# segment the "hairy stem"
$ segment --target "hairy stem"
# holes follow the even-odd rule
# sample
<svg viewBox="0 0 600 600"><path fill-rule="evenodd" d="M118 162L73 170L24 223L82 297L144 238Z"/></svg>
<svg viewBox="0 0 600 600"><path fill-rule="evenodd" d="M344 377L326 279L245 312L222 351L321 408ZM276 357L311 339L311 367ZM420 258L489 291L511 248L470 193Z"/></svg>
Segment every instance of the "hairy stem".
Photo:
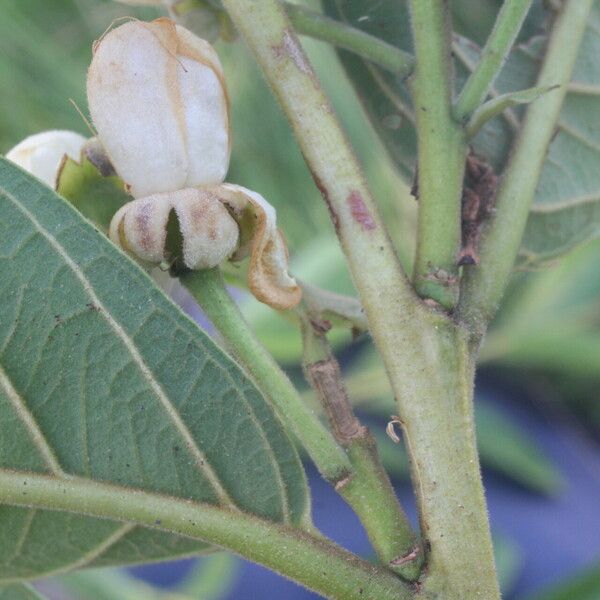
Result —
<svg viewBox="0 0 600 600"><path fill-rule="evenodd" d="M279 3L275 0L222 0L225 6L254 53L290 121L314 178L325 199L369 321L371 333L385 363L404 424L412 460L411 468L420 512L423 534L430 543L428 573L423 586L432 591L428 598L497 600L499 595L478 460L474 439L472 409L472 371L464 332L444 315L431 310L416 296L398 261L358 165L328 101Z"/></svg>
<svg viewBox="0 0 600 600"><path fill-rule="evenodd" d="M289 426L305 448L324 478L334 484L346 478L351 472L351 465L344 451L312 410L306 406L293 384L258 340L227 291L221 274L218 269L185 273L180 277L180 281L191 293L224 339L229 350L252 377L258 387L275 408L284 423Z"/></svg>
<svg viewBox="0 0 600 600"><path fill-rule="evenodd" d="M503 4L492 31L485 45L479 62L465 84L454 106L454 116L459 121L463 121L483 103L500 71L509 52L521 28L523 22L531 6L533 0L506 0Z"/></svg>
<svg viewBox="0 0 600 600"><path fill-rule="evenodd" d="M413 71L415 61L412 55L358 29L297 4L285 3L285 9L295 29L299 34L311 37L350 51L364 58L401 77L406 77Z"/></svg>
<svg viewBox="0 0 600 600"><path fill-rule="evenodd" d="M391 569L407 580L414 581L419 577L424 557L422 547L400 505L379 457L376 444L369 432L355 416L345 388L338 362L333 355L324 334L318 330L320 324L312 322L310 314L304 312L301 307L298 311L301 319L304 353L303 366L307 381L311 384L327 415L336 439L346 449L355 474L338 484L338 490L354 509L361 521L380 560Z"/></svg>
<svg viewBox="0 0 600 600"><path fill-rule="evenodd" d="M314 536L300 530L263 520L243 513L230 511L214 506L112 485L75 477L64 479L49 476L0 470L0 502L4 504L62 511L134 523L212 543L272 569L329 598L344 600L371 598L385 600L407 600L414 595L409 586L385 570L376 568L321 537Z"/></svg>
<svg viewBox="0 0 600 600"><path fill-rule="evenodd" d="M528 215L550 143L552 139L577 56L578 51L594 0L567 0L557 18L550 37L548 47L536 85L542 87L559 85L560 87L540 98L528 108L523 126L500 185L497 197L495 215L483 232L480 250L480 266L467 268L463 280L457 316L470 327L477 339L481 339L489 322L495 313L508 281L520 246Z"/></svg>
<svg viewBox="0 0 600 600"><path fill-rule="evenodd" d="M361 442L364 430L355 418L350 406L337 405L338 417L343 410L345 417L343 425L334 417L334 429L337 439L345 443L339 445L313 412L306 406L294 386L254 335L225 288L220 272L216 269L185 274L180 279L196 299L223 337L232 353L253 378L258 387L276 408L283 422L291 428L324 476L353 509L361 520L382 562L409 579L415 578L419 571L421 555L417 552L413 560L396 566L390 563L411 553L417 546L410 524L401 509L383 469L377 466L375 450ZM322 383L325 379L317 374L313 362L311 372ZM368 459L373 470L363 468ZM354 449L349 452L346 443Z"/></svg>
<svg viewBox="0 0 600 600"><path fill-rule="evenodd" d="M452 116L451 26L447 0L411 0L410 4L414 43L417 63L412 86L418 141L418 195L419 205L417 251L413 276L416 290L421 297L433 299L447 309L452 311L458 299L458 257L461 241L461 208L462 184L467 147L463 130Z"/></svg>

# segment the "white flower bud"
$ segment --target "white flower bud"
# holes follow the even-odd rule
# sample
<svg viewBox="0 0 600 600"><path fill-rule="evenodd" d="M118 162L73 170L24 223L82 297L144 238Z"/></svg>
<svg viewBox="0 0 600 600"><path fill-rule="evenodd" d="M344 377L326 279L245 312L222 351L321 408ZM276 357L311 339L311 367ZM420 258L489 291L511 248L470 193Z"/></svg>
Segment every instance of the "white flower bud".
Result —
<svg viewBox="0 0 600 600"><path fill-rule="evenodd" d="M117 172L129 187L135 198L197 186L213 185L222 182L228 169L230 150L229 109L221 64L212 46L165 17L149 23L132 21L112 30L95 45L93 58L88 75L87 89L90 112L99 137Z"/></svg>
<svg viewBox="0 0 600 600"><path fill-rule="evenodd" d="M179 191L159 194L135 200L125 205L114 215L110 227L110 238L127 252L143 262L155 264L179 258L188 269L205 269L215 267L229 258L237 248L239 235L239 227L225 206L208 190L188 188ZM166 249L169 217L173 210L177 218L182 241L182 257L171 257Z"/></svg>
<svg viewBox="0 0 600 600"><path fill-rule="evenodd" d="M52 130L29 136L13 148L6 154L6 158L24 169L51 187L55 189L57 176L65 155L79 161L81 151L87 139L75 132L60 130Z"/></svg>

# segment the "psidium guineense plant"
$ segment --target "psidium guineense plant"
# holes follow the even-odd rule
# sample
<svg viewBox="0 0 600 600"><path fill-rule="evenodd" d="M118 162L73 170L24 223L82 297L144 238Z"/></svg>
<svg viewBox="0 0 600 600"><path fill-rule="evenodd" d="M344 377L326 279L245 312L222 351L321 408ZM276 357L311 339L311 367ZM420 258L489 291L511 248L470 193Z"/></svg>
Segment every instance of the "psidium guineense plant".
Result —
<svg viewBox="0 0 600 600"><path fill-rule="evenodd" d="M0 501L7 506L1 522L9 537L28 531L2 579L22 581L83 566L118 565L226 549L264 565L332 599L494 599L500 598L475 438L472 399L477 354L515 263L546 157L566 97L588 21L600 9L592 0L548 3L543 41L526 85L498 94L493 87L506 62L524 60L515 42L533 1L505 0L483 50L453 38L450 3L444 0L382 1L378 10L410 18L410 39L381 40L358 18L352 27L340 3L324 1L326 15L274 0L147 2L166 7L177 20L129 21L111 29L95 43L87 83L89 111L97 136L89 141L68 132L51 132L23 141L0 165L0 297L6 310L0 325L0 397L6 417L0 420ZM256 58L291 125L350 267L359 298L341 297L295 279L289 271L287 248L273 208L259 193L225 182L231 150L230 102L224 70L213 47L183 26L208 22L197 15L211 15L211 30L231 39L233 25ZM419 214L413 277L404 270L365 178L296 33L336 43L357 91L379 85L400 112L385 142L413 183ZM419 531L413 530L396 497L370 434L354 414L339 367L326 337L333 325L369 332L379 352L398 405L388 430L407 447L419 516ZM224 285L224 275L297 323L304 343L303 369L327 419L308 406L245 321ZM374 565L344 550L320 534L312 523L309 490L296 447L300 446L362 521L377 558ZM226 349L221 350L168 300L145 273L163 271L188 288L213 323ZM53 527L53 556L37 556L26 543L29 535L42 535ZM461 58L470 50L470 73L453 63L452 53ZM353 14L363 8L350 0L347 7ZM291 190L289 201L297 201L303 190ZM490 135L503 118L509 127Z"/></svg>

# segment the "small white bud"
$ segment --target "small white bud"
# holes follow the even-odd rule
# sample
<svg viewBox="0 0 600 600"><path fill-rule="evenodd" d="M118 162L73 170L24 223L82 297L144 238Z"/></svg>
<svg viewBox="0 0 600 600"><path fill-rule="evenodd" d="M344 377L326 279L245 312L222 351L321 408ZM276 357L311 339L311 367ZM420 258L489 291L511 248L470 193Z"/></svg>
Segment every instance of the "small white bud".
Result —
<svg viewBox="0 0 600 600"><path fill-rule="evenodd" d="M79 160L82 149L87 140L81 135L75 132L60 130L53 130L32 135L26 138L8 152L6 158L24 169L54 189L56 188L56 181L61 164L65 155L75 160Z"/></svg>
<svg viewBox="0 0 600 600"><path fill-rule="evenodd" d="M132 21L112 30L95 45L93 58L88 74L87 90L90 112L99 137L117 172L136 198L192 187L218 184L223 180L228 168L230 152L229 109L221 64L216 53L210 44L165 17L149 23Z"/></svg>
<svg viewBox="0 0 600 600"><path fill-rule="evenodd" d="M237 248L239 236L239 228L225 206L208 190L189 188L173 192L157 194L129 202L114 215L110 227L110 238L130 254L143 262L155 265L179 258L187 268L194 270L211 268L217 266L229 258ZM167 225L172 211L176 214L182 241L182 257L169 256L167 248Z"/></svg>

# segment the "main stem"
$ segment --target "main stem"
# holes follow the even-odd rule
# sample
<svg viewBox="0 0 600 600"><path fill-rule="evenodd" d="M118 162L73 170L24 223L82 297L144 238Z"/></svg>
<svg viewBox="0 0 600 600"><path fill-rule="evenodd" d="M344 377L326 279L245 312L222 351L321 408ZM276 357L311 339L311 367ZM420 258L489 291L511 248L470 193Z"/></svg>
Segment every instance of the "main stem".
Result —
<svg viewBox="0 0 600 600"><path fill-rule="evenodd" d="M412 87L418 142L418 199L419 203L417 249L413 278L416 290L421 297L433 299L447 309L452 311L458 299L458 258L461 242L461 212L462 184L467 147L463 129L452 117L452 94L451 29L448 0L411 0L410 5L413 35L417 62Z"/></svg>
<svg viewBox="0 0 600 600"><path fill-rule="evenodd" d="M331 216L371 326L371 332L385 363L404 424L412 458L412 470L424 533L430 543L429 570L424 585L432 597L447 600L483 599L496 600L499 596L488 524L474 439L472 411L472 373L465 333L444 315L432 311L420 301L403 271L366 185L359 165L288 19L277 0L222 0L225 6L254 53L290 121L314 178L330 209Z"/></svg>
<svg viewBox="0 0 600 600"><path fill-rule="evenodd" d="M388 571L376 568L323 538L314 536L298 529L263 520L237 511L233 512L219 507L98 482L76 477L62 479L31 473L22 473L0 470L0 502L5 505L23 506L62 511L142 525L147 527L202 540L231 551L294 580L328 598L342 600L407 600L413 597L412 589Z"/></svg>

